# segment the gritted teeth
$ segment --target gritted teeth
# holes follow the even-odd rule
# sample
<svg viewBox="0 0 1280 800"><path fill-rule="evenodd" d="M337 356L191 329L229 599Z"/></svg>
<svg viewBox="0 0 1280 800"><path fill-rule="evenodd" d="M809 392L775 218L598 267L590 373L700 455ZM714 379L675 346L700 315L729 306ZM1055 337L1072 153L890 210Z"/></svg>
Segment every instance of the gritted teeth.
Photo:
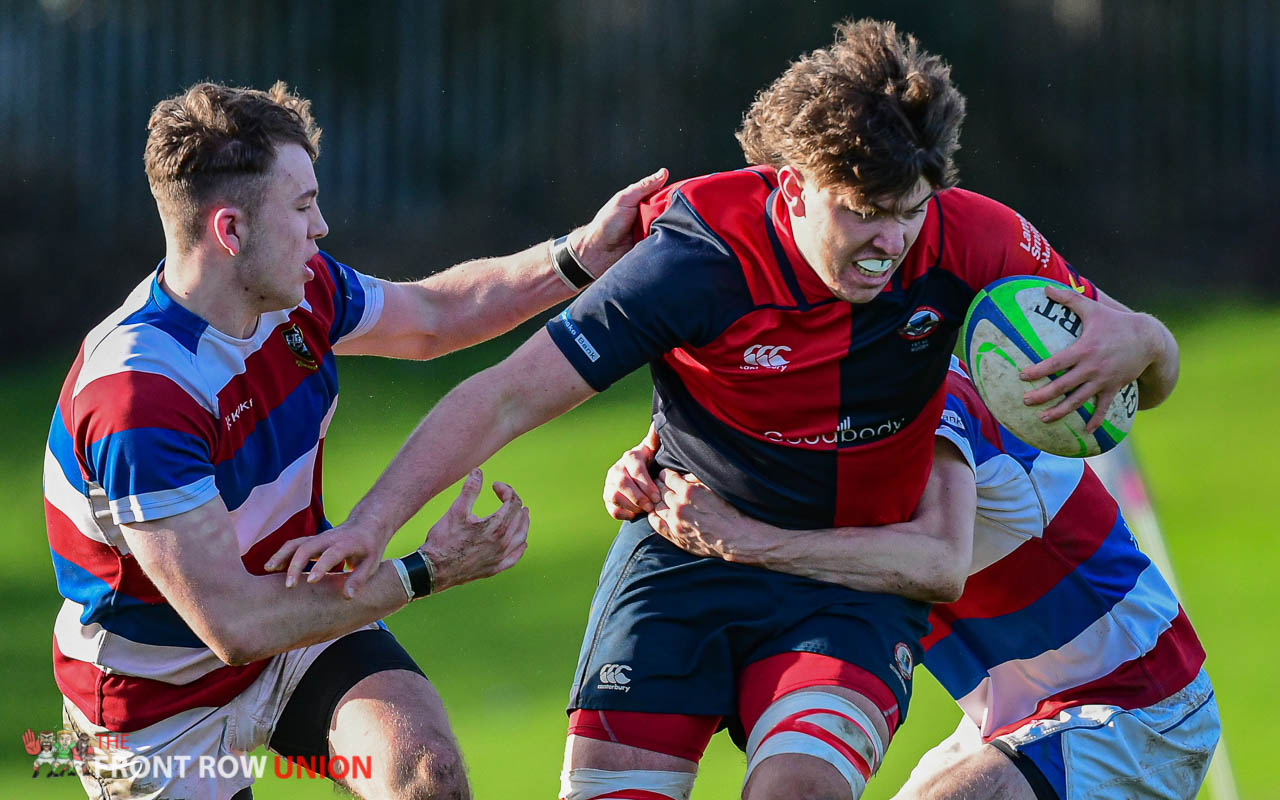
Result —
<svg viewBox="0 0 1280 800"><path fill-rule="evenodd" d="M865 272L876 275L881 275L888 271L893 265L892 259L862 259L855 262L858 267Z"/></svg>

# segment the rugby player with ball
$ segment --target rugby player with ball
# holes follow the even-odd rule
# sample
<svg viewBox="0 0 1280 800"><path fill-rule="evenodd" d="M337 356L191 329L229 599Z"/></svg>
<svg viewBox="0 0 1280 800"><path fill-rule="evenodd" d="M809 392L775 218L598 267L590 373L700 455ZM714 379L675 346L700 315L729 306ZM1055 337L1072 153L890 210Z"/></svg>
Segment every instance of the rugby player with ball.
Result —
<svg viewBox="0 0 1280 800"><path fill-rule="evenodd" d="M313 558L321 573L345 560L376 565L391 535L425 503L515 437L569 410L637 368L649 365L654 382L659 467L697 475L738 511L784 530L896 524L911 520L928 483L955 333L974 294L1002 276L1041 275L1081 288L1054 298L1085 318L1077 344L1023 373L1026 378L1063 374L1026 395L1030 404L1064 396L1042 414L1056 420L1098 394L1104 408L1117 390L1138 379L1147 406L1164 400L1177 378L1177 348L1163 324L1112 301L1075 273L1026 220L994 200L957 188L954 162L965 105L944 63L889 23L865 20L840 24L834 44L801 57L753 103L737 136L750 167L684 180L642 204L637 247L507 360L467 380L438 403L343 526L281 549L294 576ZM858 798L908 710L912 674L928 624L930 604L898 593L862 591L789 573L690 555L658 535L644 517L623 524L603 568L571 694L571 717L561 798L688 798L703 749L722 722L736 720L752 743L743 795L749 798ZM973 514L969 506L941 506L947 526ZM560 248L556 258L571 264L572 249Z"/></svg>

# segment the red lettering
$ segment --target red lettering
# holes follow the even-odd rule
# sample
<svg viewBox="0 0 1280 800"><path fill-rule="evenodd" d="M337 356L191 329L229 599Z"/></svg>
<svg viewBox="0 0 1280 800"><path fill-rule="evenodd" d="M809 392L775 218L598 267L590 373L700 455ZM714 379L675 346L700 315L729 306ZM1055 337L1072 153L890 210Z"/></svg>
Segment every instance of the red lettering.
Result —
<svg viewBox="0 0 1280 800"><path fill-rule="evenodd" d="M293 770L292 760L287 758L282 758L276 755L274 766L275 775L279 778L287 778L292 774ZM281 771L282 765L285 766L285 772Z"/></svg>
<svg viewBox="0 0 1280 800"><path fill-rule="evenodd" d="M317 777L316 762L316 756L309 759L305 759L297 758L293 759L294 763L298 767L296 776L300 779L303 775L303 770L305 769L309 777L313 778ZM321 770L324 768L322 764Z"/></svg>
<svg viewBox="0 0 1280 800"><path fill-rule="evenodd" d="M339 754L329 759L327 777L334 781L346 777L349 771L349 764L347 759Z"/></svg>
<svg viewBox="0 0 1280 800"><path fill-rule="evenodd" d="M352 757L351 776L354 780L361 777L362 766L364 773L363 777L372 779L372 755L361 757Z"/></svg>
<svg viewBox="0 0 1280 800"><path fill-rule="evenodd" d="M106 749L127 749L128 737L126 733L111 733L100 733L96 736L99 748Z"/></svg>

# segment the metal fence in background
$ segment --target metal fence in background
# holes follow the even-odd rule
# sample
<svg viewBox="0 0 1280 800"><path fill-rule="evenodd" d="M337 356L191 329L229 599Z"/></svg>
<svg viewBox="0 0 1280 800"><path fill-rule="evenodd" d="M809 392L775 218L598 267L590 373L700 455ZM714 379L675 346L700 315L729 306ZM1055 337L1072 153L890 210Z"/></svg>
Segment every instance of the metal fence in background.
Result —
<svg viewBox="0 0 1280 800"><path fill-rule="evenodd" d="M1280 242L1270 185L1280 176L1280 4L1266 0L1011 0L910 4L881 0L778 3L764 0L381 0L226 0L217 4L155 0L0 0L0 243L10 287L35 270L56 270L66 279L55 310L44 285L17 304L33 317L21 326L34 347L63 336L62 327L41 322L133 283L163 250L140 160L151 105L201 78L262 87L281 77L310 99L326 133L317 172L334 235L414 253L408 272L442 266L457 256L519 245L583 218L618 185L663 164L678 177L740 164L732 134L748 102L797 54L830 41L832 22L847 16L891 17L949 60L970 108L960 160L964 184L1008 202L1036 222L1065 254L1108 287L1203 283L1205 265L1274 294L1280 286L1270 261Z"/></svg>

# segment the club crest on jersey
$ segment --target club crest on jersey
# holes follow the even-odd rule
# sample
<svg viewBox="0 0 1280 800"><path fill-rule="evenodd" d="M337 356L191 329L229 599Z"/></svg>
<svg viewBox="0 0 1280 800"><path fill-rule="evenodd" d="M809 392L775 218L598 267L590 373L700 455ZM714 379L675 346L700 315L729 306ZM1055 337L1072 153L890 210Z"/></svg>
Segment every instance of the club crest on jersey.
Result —
<svg viewBox="0 0 1280 800"><path fill-rule="evenodd" d="M282 331L282 335L287 345L294 354L296 365L315 371L318 367L318 363L308 347L301 331L296 324L292 325Z"/></svg>
<svg viewBox="0 0 1280 800"><path fill-rule="evenodd" d="M743 370L756 370L762 368L784 371L791 362L781 354L792 351L789 346L777 345L754 344L745 350L743 356L744 364L739 367Z"/></svg>
<svg viewBox="0 0 1280 800"><path fill-rule="evenodd" d="M892 667L894 671L902 680L905 687L911 680L914 667L914 659L910 648L905 642L899 642L894 646Z"/></svg>
<svg viewBox="0 0 1280 800"><path fill-rule="evenodd" d="M919 306L912 313L905 324L896 331L901 337L909 341L919 341L929 336L935 330L942 320L942 315L934 308L927 306Z"/></svg>

